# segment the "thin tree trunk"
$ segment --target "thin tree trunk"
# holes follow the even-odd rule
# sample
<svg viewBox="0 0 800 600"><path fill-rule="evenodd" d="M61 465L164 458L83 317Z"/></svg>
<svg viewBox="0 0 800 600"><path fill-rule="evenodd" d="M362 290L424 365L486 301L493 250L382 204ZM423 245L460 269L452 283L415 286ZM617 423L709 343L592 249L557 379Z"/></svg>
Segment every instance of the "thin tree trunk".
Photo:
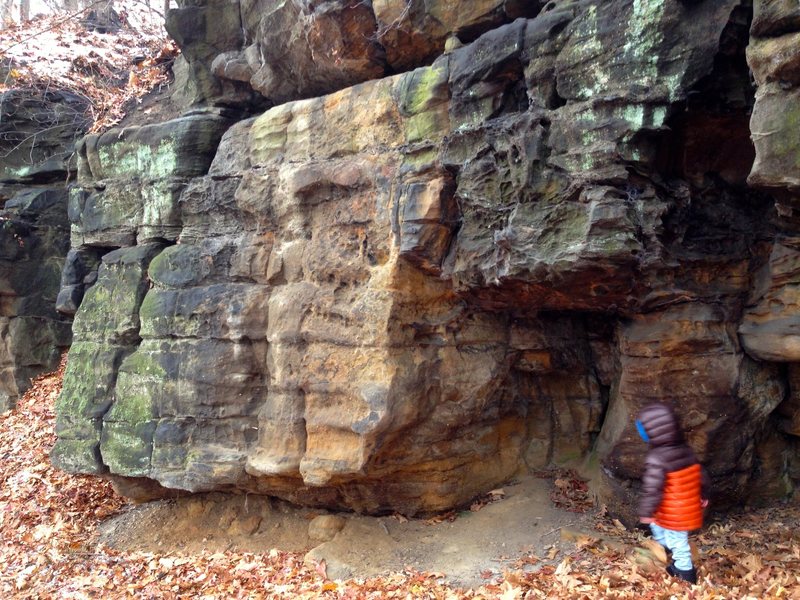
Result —
<svg viewBox="0 0 800 600"><path fill-rule="evenodd" d="M20 13L19 11L20 19L20 24L30 19L30 0L20 0Z"/></svg>
<svg viewBox="0 0 800 600"><path fill-rule="evenodd" d="M13 0L0 0L0 29L4 29L14 24L13 5Z"/></svg>

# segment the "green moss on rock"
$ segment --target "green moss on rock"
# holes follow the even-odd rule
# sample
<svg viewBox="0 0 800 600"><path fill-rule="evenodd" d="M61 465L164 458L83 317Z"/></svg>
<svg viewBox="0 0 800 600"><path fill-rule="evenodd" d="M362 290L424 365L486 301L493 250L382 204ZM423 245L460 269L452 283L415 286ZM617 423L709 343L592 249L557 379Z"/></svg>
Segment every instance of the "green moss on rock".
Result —
<svg viewBox="0 0 800 600"><path fill-rule="evenodd" d="M155 420L137 423L119 422L107 422L104 426L100 446L100 451L103 461L107 465L111 472L131 477L147 477L150 473L150 465L152 450L152 438L156 425Z"/></svg>

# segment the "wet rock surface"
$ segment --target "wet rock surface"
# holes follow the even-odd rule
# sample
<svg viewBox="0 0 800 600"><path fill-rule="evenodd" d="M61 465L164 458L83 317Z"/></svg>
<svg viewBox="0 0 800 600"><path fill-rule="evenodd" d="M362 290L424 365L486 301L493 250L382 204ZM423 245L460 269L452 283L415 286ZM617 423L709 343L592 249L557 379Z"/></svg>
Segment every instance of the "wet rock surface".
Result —
<svg viewBox="0 0 800 600"><path fill-rule="evenodd" d="M476 2L459 10L394 3L276 2L266 10L243 6L239 14L250 45L235 36L210 44L228 54L185 55L217 85L249 86L277 106L244 121L226 109L210 109L167 124L87 138L79 153L81 185L71 196L72 270L61 293L76 307L75 340L59 405L59 437L52 459L67 470L105 474L131 497L236 489L272 495L301 504L376 513L424 514L462 505L527 468L581 463L593 475L598 494L625 503L635 492L645 450L632 426L635 413L649 401L674 403L691 442L713 476L717 504L786 495L797 470L794 436L794 233L790 119L792 103L791 81L791 22L777 3L699 2L619 0L536 3ZM172 19L208 19L221 5L179 8ZM785 37L785 67L764 59ZM370 38L366 32L396 20L410 25ZM751 85L745 54L747 44L757 88ZM269 51L295 57L278 66Z"/></svg>

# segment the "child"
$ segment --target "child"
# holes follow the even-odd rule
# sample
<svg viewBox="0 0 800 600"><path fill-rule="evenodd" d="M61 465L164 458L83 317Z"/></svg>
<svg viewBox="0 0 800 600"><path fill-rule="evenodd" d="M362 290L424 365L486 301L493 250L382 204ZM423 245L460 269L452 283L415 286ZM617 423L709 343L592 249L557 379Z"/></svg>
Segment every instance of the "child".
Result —
<svg viewBox="0 0 800 600"><path fill-rule="evenodd" d="M667 568L668 573L691 583L696 583L696 571L693 565L688 538L689 531L699 529L703 522L703 509L708 503L709 482L707 476L690 447L686 444L675 414L669 406L657 403L644 408L635 422L641 438L650 445L645 461L642 492L639 504L640 522L650 525L654 539L672 553L672 562Z"/></svg>

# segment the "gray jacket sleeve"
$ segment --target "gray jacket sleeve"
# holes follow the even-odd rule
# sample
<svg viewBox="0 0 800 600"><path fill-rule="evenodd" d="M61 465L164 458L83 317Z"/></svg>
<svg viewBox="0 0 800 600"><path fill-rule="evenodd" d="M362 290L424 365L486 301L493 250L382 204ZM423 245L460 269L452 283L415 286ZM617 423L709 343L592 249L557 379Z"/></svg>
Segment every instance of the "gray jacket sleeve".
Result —
<svg viewBox="0 0 800 600"><path fill-rule="evenodd" d="M638 510L638 517L652 517L661 502L662 498L666 475L665 469L661 461L656 460L650 453L646 459L645 464L645 471L642 480L642 487Z"/></svg>

